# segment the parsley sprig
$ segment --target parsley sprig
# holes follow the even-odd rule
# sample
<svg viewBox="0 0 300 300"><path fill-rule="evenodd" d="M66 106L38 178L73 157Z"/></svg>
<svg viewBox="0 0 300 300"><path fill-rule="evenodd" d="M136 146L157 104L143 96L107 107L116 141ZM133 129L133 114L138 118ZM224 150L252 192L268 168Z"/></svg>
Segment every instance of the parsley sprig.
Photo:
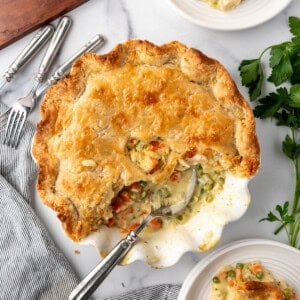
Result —
<svg viewBox="0 0 300 300"><path fill-rule="evenodd" d="M289 26L292 36L291 40L278 44L270 46L263 51L257 59L243 60L239 67L242 85L247 86L251 101L256 101L254 112L255 117L263 119L269 119L276 120L277 126L287 126L290 130L290 134L286 135L282 143L282 151L292 162L295 174L294 197L291 201L286 201L281 205L277 205L274 212L269 212L267 216L259 221L279 222L279 227L273 232L277 234L284 229L287 235L288 241L290 245L300 249L300 167L299 163L300 155L300 142L298 137L300 130L300 18L294 17L289 17ZM267 80L276 87L275 91L259 99L262 93L263 86L266 81L263 65L262 58L267 52L269 55L269 65L271 73Z"/></svg>

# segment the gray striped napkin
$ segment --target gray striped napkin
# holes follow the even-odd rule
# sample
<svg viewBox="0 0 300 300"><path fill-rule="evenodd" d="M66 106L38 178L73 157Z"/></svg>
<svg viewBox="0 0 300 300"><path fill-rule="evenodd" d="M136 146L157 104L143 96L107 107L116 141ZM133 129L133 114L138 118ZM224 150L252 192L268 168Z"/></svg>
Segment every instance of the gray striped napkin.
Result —
<svg viewBox="0 0 300 300"><path fill-rule="evenodd" d="M34 128L29 122L25 126L23 135L17 150L12 149L0 143L0 222L1 226L0 241L0 299L16 299L20 300L41 299L67 299L69 294L78 282L76 275L62 254L50 239L44 227L39 220L30 205L31 194L36 176L36 167L31 157L30 150L31 140L34 132ZM0 103L0 115L7 109L4 104ZM4 132L0 131L0 140L3 139Z"/></svg>
<svg viewBox="0 0 300 300"><path fill-rule="evenodd" d="M21 139L17 150L9 148L0 142L0 224L1 228L0 239L0 299L20 300L43 299L56 300L67 299L72 289L80 282L64 256L56 247L30 205L34 185L37 171L31 156L30 149L31 142L34 131L34 126L27 122L24 129L24 134ZM162 284L124 294L116 297L106 299L108 300L176 300L180 287L166 284ZM0 102L0 115L8 108ZM0 129L0 141L3 140L4 132Z"/></svg>
<svg viewBox="0 0 300 300"><path fill-rule="evenodd" d="M162 284L161 285L157 285L148 287L144 289L137 290L121 295L117 297L108 298L105 300L176 300L180 289L180 285Z"/></svg>

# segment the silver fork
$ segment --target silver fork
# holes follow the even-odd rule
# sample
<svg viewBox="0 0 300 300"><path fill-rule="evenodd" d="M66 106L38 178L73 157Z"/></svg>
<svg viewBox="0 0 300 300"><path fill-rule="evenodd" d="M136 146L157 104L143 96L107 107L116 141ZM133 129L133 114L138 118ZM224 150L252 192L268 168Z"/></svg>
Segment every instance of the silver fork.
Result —
<svg viewBox="0 0 300 300"><path fill-rule="evenodd" d="M17 148L21 133L26 119L29 113L35 105L37 97L36 96L36 92L49 68L53 61L59 49L70 26L71 22L70 17L63 17L60 21L57 28L54 33L46 52L40 65L39 70L35 78L35 82L31 90L28 95L24 97L19 99L9 110L9 114L5 129L5 133L3 143L13 148Z"/></svg>
<svg viewBox="0 0 300 300"><path fill-rule="evenodd" d="M48 78L46 82L45 82L40 86L35 95L37 99L52 85L56 83L59 79L63 78L69 71L73 62L80 56L84 53L87 52L92 52L98 47L102 46L104 43L104 37L103 37L99 34L97 34L73 55L63 64L57 68L55 72ZM5 130L5 124L9 115L10 111L9 109L3 113L0 117L0 132ZM24 102L22 97L21 99L17 101L17 103L22 102L22 105L28 106L28 104Z"/></svg>

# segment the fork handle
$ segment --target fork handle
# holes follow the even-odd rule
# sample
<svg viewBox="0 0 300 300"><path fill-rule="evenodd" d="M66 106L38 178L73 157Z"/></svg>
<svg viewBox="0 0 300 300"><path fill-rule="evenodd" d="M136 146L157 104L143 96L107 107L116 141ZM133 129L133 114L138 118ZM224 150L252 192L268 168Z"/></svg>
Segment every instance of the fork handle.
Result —
<svg viewBox="0 0 300 300"><path fill-rule="evenodd" d="M132 230L129 235L125 238L121 240L103 260L82 280L74 289L69 296L69 300L81 300L88 299L93 293L97 288L105 279L113 269L124 257L129 251L132 247L137 239L137 234Z"/></svg>
<svg viewBox="0 0 300 300"><path fill-rule="evenodd" d="M97 35L92 39L80 49L62 65L58 68L54 74L48 79L50 85L55 83L61 78L69 71L71 67L73 62L80 56L84 53L92 50L96 47L103 44L104 43L104 39L101 35Z"/></svg>
<svg viewBox="0 0 300 300"><path fill-rule="evenodd" d="M95 50L98 47L102 46L105 40L104 39L100 34L98 34L94 37L81 48L62 65L57 69L38 90L35 95L39 98L50 86L54 84L59 80L61 79L69 72L72 65L75 60L84 53L87 52L91 52Z"/></svg>
<svg viewBox="0 0 300 300"><path fill-rule="evenodd" d="M44 77L53 61L58 51L59 50L68 30L71 24L71 20L69 17L65 16L61 18L48 47L46 52L40 65L39 70L36 76L36 79L38 82L42 82Z"/></svg>
<svg viewBox="0 0 300 300"><path fill-rule="evenodd" d="M55 71L52 76L48 78L47 82L51 85L55 83L65 75L70 69L74 61L80 56L84 53L87 52L94 50L96 47L101 45L104 43L104 39L101 35L97 35L87 43L81 48L71 57L62 65Z"/></svg>
<svg viewBox="0 0 300 300"><path fill-rule="evenodd" d="M40 49L49 39L52 35L54 31L54 27L51 25L47 25L39 30L32 39L29 43L22 51L9 67L4 76L7 82L10 82L18 71L21 68L33 58L35 54L37 54Z"/></svg>

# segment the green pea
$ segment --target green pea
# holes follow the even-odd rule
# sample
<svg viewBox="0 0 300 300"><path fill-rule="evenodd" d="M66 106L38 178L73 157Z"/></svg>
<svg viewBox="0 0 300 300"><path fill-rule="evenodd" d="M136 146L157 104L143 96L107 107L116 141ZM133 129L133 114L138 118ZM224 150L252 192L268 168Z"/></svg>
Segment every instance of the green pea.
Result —
<svg viewBox="0 0 300 300"><path fill-rule="evenodd" d="M167 198L171 196L171 194L169 190L167 190L169 189L164 187L160 189L159 188L158 193L161 198Z"/></svg>
<svg viewBox="0 0 300 300"><path fill-rule="evenodd" d="M228 276L232 278L236 277L236 272L233 270L229 270L227 274L228 274Z"/></svg>
<svg viewBox="0 0 300 300"><path fill-rule="evenodd" d="M223 177L219 177L217 180L218 183L222 185L223 183L224 185L225 179L224 177Z"/></svg>
<svg viewBox="0 0 300 300"><path fill-rule="evenodd" d="M212 280L213 282L214 283L220 283L220 279L216 276L215 277L214 276Z"/></svg>
<svg viewBox="0 0 300 300"><path fill-rule="evenodd" d="M262 272L257 272L255 275L257 279L262 279L264 277L264 273Z"/></svg>
<svg viewBox="0 0 300 300"><path fill-rule="evenodd" d="M236 266L237 269L243 269L244 268L244 264L242 263L237 263Z"/></svg>
<svg viewBox="0 0 300 300"><path fill-rule="evenodd" d="M201 164L199 164L195 166L196 171L200 171L204 169L202 168Z"/></svg>
<svg viewBox="0 0 300 300"><path fill-rule="evenodd" d="M208 203L212 202L214 198L213 195L209 194L205 197L207 198L205 199L207 203Z"/></svg>
<svg viewBox="0 0 300 300"><path fill-rule="evenodd" d="M213 184L211 181L210 183L206 183L204 186L204 191L209 191L213 189Z"/></svg>
<svg viewBox="0 0 300 300"><path fill-rule="evenodd" d="M178 215L177 218L180 222L181 221L183 220L183 216L182 215Z"/></svg>
<svg viewBox="0 0 300 300"><path fill-rule="evenodd" d="M147 186L148 183L145 181L140 181L139 183L142 188L143 186L143 188Z"/></svg>

